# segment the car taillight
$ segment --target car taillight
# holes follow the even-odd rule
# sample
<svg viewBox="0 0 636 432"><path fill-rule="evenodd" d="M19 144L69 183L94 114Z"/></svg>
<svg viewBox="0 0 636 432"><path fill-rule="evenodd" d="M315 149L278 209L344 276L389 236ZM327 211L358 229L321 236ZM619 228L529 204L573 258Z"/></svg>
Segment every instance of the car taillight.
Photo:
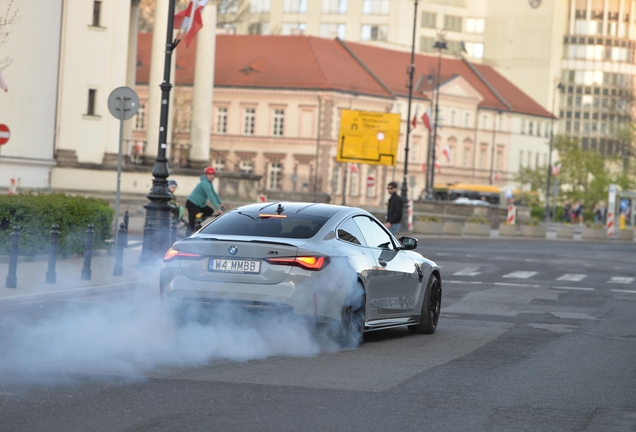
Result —
<svg viewBox="0 0 636 432"><path fill-rule="evenodd" d="M328 260L324 257L302 256L298 257L291 257L271 258L266 260L272 264L289 265L298 266L305 269L312 270L320 270L324 268L328 264Z"/></svg>
<svg viewBox="0 0 636 432"><path fill-rule="evenodd" d="M168 261L174 259L181 259L183 258L188 259L188 258L192 259L196 259L201 257L201 255L200 254L190 253L174 249L169 249L166 253L164 257L164 261Z"/></svg>

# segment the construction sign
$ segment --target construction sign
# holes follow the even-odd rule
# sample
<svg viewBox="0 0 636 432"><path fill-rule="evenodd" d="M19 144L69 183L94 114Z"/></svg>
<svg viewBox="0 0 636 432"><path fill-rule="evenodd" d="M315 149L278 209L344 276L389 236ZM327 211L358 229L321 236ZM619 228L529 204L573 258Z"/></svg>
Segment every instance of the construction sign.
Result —
<svg viewBox="0 0 636 432"><path fill-rule="evenodd" d="M343 162L358 163L378 165L395 166L397 162L397 156L401 119L400 114L349 110L341 110L341 116L338 143L337 162Z"/></svg>

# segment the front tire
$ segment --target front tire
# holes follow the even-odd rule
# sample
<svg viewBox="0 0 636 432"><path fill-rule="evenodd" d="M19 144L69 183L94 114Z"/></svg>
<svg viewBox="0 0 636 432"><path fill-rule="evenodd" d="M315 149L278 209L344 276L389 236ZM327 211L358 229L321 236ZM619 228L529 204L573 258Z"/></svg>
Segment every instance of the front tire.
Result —
<svg viewBox="0 0 636 432"><path fill-rule="evenodd" d="M432 334L435 332L438 322L441 310L441 300L442 294L441 283L436 275L431 275L427 285L426 291L424 296L421 314L420 318L420 322L416 325L409 326L408 328L411 333L422 334Z"/></svg>

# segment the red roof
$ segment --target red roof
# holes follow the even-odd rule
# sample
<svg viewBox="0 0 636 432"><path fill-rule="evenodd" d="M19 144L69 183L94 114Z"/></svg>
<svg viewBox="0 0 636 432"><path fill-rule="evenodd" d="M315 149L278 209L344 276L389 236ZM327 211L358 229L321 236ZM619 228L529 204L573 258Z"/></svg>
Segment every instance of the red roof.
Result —
<svg viewBox="0 0 636 432"><path fill-rule="evenodd" d="M410 53L362 44L308 36L216 35L215 87L237 87L316 90L331 90L391 98L408 95L406 69L410 62ZM483 65L473 65L474 70L465 60L442 58L440 82L445 82L458 75L467 80L484 98L479 107L546 117L551 117L550 113L491 67ZM179 44L176 53L176 84L193 84L196 47L196 40L189 48ZM417 54L415 58L414 86L420 80L419 91L431 88L425 79L429 74L436 75L438 56ZM140 33L138 39L138 54L137 83L148 83L152 34ZM422 98L421 93L413 96Z"/></svg>

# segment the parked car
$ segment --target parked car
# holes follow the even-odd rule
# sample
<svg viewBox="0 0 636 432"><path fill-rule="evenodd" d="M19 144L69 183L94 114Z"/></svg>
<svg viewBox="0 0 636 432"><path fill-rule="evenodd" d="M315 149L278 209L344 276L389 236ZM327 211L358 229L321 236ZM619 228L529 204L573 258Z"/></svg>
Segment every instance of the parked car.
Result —
<svg viewBox="0 0 636 432"><path fill-rule="evenodd" d="M442 283L438 266L415 251L419 240L411 237L396 238L372 215L362 209L324 204L280 202L248 205L224 213L190 237L177 241L166 253L160 279L161 301L173 311L183 311L184 304L201 303L214 305L227 303L249 310L280 312L307 318L335 329L338 340L345 346L354 346L361 341L363 333L386 328L405 326L412 332L430 334L435 332L440 314Z"/></svg>

